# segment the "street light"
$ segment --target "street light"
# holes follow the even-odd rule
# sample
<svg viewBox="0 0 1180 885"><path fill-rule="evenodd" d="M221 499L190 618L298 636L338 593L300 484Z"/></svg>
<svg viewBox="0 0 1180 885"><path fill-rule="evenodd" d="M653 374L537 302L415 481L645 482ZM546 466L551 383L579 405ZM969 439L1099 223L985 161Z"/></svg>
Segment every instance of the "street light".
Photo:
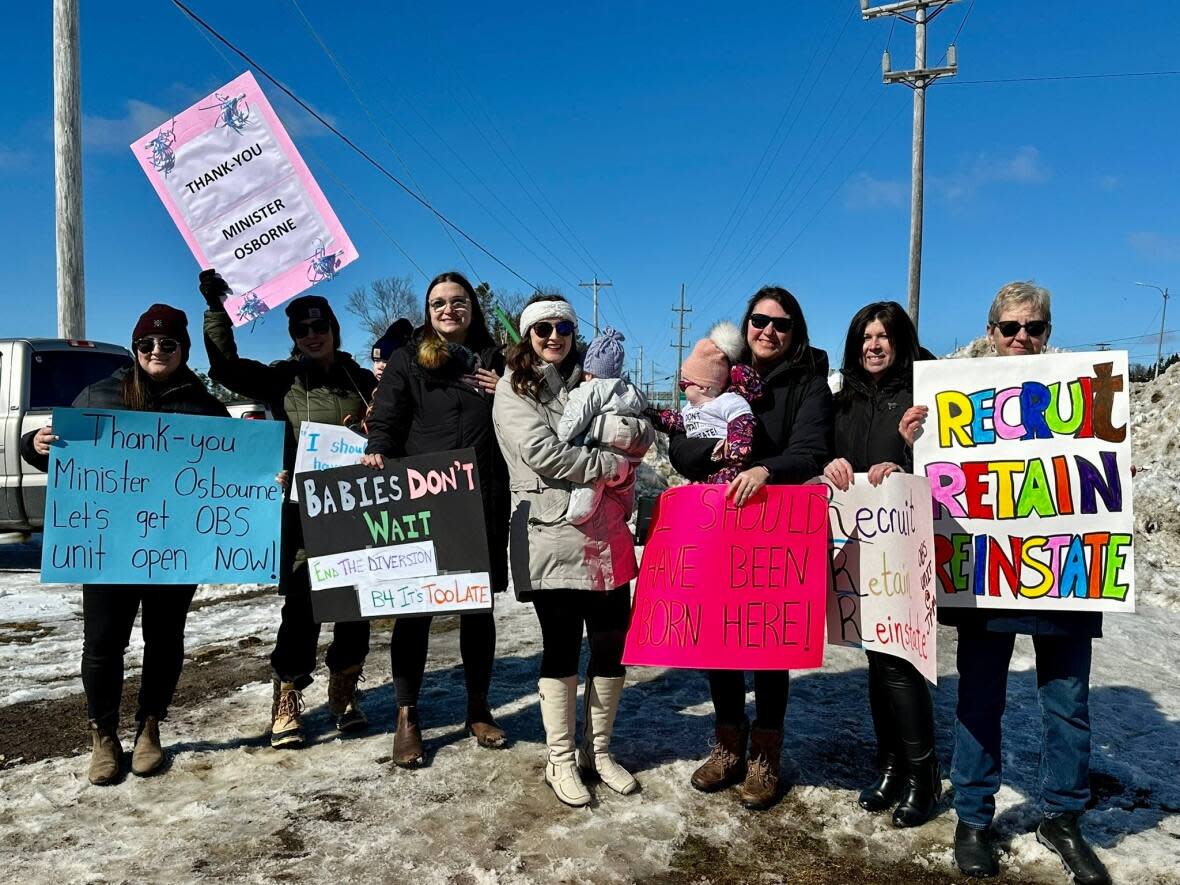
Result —
<svg viewBox="0 0 1180 885"><path fill-rule="evenodd" d="M1167 303L1169 296L1169 289L1148 283L1140 282L1133 283L1140 286L1157 289L1160 293L1163 299L1163 310L1161 316L1161 322L1157 354L1157 360L1153 380L1158 377L1162 360L1162 352L1164 336Z"/></svg>

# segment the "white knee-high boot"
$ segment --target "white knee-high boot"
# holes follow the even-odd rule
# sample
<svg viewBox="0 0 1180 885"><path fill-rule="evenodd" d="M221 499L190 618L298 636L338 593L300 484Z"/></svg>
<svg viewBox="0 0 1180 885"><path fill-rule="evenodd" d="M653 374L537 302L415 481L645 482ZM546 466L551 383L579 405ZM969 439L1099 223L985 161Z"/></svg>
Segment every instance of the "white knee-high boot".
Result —
<svg viewBox="0 0 1180 885"><path fill-rule="evenodd" d="M596 677L588 681L585 694L583 737L579 751L579 766L583 771L596 773L603 783L620 794L630 794L637 790L639 785L635 778L613 759L609 751L609 747L615 718L626 677Z"/></svg>
<svg viewBox="0 0 1180 885"><path fill-rule="evenodd" d="M561 679L541 678L538 683L541 712L548 750L545 779L562 802L575 807L586 806L592 799L580 777L575 756L576 702L577 676L571 676Z"/></svg>

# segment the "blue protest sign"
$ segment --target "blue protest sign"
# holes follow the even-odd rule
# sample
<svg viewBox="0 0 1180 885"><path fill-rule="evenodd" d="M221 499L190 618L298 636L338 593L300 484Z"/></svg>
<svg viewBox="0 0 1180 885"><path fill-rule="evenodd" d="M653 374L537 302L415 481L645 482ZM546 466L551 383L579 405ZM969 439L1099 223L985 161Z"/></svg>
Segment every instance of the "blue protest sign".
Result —
<svg viewBox="0 0 1180 885"><path fill-rule="evenodd" d="M279 533L283 492L274 479L282 467L283 431L281 423L88 408L54 410L52 426L60 441L53 445L48 473L41 578L44 583L99 583L164 584L276 582L278 577Z"/></svg>

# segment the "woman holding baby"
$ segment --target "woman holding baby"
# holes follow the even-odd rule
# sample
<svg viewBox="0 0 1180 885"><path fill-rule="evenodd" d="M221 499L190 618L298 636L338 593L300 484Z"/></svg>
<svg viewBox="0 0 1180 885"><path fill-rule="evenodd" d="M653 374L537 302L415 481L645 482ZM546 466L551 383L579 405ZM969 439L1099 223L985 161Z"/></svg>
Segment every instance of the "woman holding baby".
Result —
<svg viewBox="0 0 1180 885"><path fill-rule="evenodd" d="M741 507L768 484L801 484L819 475L831 456L833 405L826 379L828 365L825 353L810 346L806 320L797 299L785 289L769 285L756 292L748 302L740 327L742 349L737 361L753 368L761 383L758 395L749 397L754 426L750 451L743 459L745 466L727 484L727 497ZM745 713L746 673L734 669L708 672L710 690L715 710L715 744L707 760L692 774L691 783L696 789L711 793L740 783L739 798L744 806L754 809L768 809L779 797L780 758L789 687L789 671L758 671L754 673L755 717L752 724ZM674 468L693 481L709 481L727 455L723 444L718 452L718 439L671 431L670 456ZM682 383L695 384L694 378L682 377Z"/></svg>
<svg viewBox="0 0 1180 885"><path fill-rule="evenodd" d="M578 322L572 306L558 295L536 295L524 308L519 323L521 341L510 348L505 375L496 387L493 422L507 466L512 497L509 554L514 589L519 599L533 603L541 629L543 648L538 690L548 752L544 778L562 802L579 807L592 801L582 776L595 776L617 793L633 793L639 784L609 753L610 740L625 678L621 657L631 609L629 585L638 570L629 526L631 496L604 493L583 522L575 523L569 517L572 493L589 484L626 482L634 458L641 457L655 437L647 419L619 414L606 414L593 446L564 440L558 430L572 394L587 380L574 342ZM591 646L586 681L583 738L575 748L577 682L583 631Z"/></svg>

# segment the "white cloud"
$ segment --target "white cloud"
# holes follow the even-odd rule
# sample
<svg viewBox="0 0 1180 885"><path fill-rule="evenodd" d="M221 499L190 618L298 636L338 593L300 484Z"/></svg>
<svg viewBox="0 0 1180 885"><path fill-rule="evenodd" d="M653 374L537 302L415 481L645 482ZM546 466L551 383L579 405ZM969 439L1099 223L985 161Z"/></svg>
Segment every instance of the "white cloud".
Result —
<svg viewBox="0 0 1180 885"><path fill-rule="evenodd" d="M905 206L909 198L910 190L909 184L903 181L888 179L878 179L865 173L859 173L845 188L844 201L846 207L855 210L865 210L883 208L900 208Z"/></svg>
<svg viewBox="0 0 1180 885"><path fill-rule="evenodd" d="M170 120L169 112L155 105L135 99L126 101L126 111L123 116L112 118L83 114L82 129L83 146L89 150L110 151L127 150L132 142L154 128Z"/></svg>
<svg viewBox="0 0 1180 885"><path fill-rule="evenodd" d="M1128 241L1131 247L1142 256L1151 259L1170 261L1180 261L1180 236L1169 236L1156 232L1146 231L1132 232L1128 237Z"/></svg>
<svg viewBox="0 0 1180 885"><path fill-rule="evenodd" d="M1051 175L1035 146L1023 146L1010 156L999 157L982 152L962 162L958 171L947 176L928 175L928 184L935 192L948 201L955 202L974 196L982 187L997 183L1035 184L1046 181Z"/></svg>

